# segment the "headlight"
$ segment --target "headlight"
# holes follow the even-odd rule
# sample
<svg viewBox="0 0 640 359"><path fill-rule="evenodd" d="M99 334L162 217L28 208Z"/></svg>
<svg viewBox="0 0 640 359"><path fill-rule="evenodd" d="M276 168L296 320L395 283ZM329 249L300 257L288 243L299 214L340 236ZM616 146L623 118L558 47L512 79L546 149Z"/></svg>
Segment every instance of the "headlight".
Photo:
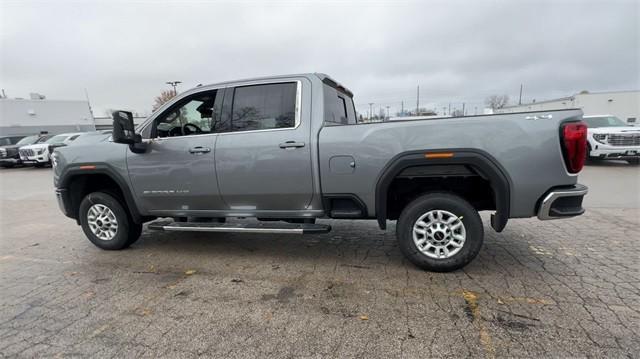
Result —
<svg viewBox="0 0 640 359"><path fill-rule="evenodd" d="M595 140L600 143L604 144L607 136L607 134L594 134L593 136L594 140Z"/></svg>
<svg viewBox="0 0 640 359"><path fill-rule="evenodd" d="M55 152L53 152L50 157L52 166L53 167L55 168L57 165L58 160L57 158L58 154Z"/></svg>

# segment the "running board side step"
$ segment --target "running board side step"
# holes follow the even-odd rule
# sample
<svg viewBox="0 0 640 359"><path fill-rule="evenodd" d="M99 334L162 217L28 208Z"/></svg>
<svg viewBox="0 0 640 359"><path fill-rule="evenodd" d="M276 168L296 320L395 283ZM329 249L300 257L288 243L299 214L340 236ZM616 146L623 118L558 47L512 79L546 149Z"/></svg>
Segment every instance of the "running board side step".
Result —
<svg viewBox="0 0 640 359"><path fill-rule="evenodd" d="M331 225L301 223L303 224L269 222L261 223L263 222L246 224L247 223L213 223L191 222L176 222L172 220L157 220L149 223L148 228L155 230L173 231L194 232L215 232L238 233L269 233L292 234L315 234L328 233L331 229Z"/></svg>

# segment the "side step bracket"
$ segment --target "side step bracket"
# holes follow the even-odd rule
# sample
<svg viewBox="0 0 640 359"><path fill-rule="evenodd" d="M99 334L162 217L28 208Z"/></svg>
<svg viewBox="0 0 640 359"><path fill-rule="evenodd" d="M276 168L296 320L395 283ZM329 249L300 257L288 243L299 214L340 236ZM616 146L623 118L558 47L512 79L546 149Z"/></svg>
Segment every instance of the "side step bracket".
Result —
<svg viewBox="0 0 640 359"><path fill-rule="evenodd" d="M272 222L244 223L213 223L191 222L176 222L170 219L161 219L149 223L148 228L155 230L173 231L194 232L217 232L240 233L269 233L292 234L315 234L328 233L331 229L331 225L300 223L302 224Z"/></svg>

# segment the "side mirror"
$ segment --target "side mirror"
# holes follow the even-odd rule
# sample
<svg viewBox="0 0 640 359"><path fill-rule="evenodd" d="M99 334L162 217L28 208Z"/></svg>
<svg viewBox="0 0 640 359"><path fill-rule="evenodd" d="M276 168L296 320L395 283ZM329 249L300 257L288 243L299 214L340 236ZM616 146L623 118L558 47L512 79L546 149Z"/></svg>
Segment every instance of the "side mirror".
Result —
<svg viewBox="0 0 640 359"><path fill-rule="evenodd" d="M64 147L68 145L61 143L57 143L59 144L52 144L48 146L48 150L49 154L52 154L55 149L60 147Z"/></svg>
<svg viewBox="0 0 640 359"><path fill-rule="evenodd" d="M135 128L133 120L133 113L126 111L115 111L112 113L113 119L113 130L112 137L114 142L132 145L141 142L141 136L135 133Z"/></svg>

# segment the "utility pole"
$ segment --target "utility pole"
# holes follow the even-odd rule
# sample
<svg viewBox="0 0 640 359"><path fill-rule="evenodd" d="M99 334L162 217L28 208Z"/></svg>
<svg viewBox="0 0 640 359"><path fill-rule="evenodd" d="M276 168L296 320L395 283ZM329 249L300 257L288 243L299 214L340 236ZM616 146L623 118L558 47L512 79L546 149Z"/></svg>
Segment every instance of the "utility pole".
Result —
<svg viewBox="0 0 640 359"><path fill-rule="evenodd" d="M169 81L165 83L173 87L173 92L175 97L177 94L177 85L183 82L179 81Z"/></svg>
<svg viewBox="0 0 640 359"><path fill-rule="evenodd" d="M523 86L523 84L521 84L520 89L519 100L518 104L521 105L522 101L521 103L522 98Z"/></svg>
<svg viewBox="0 0 640 359"><path fill-rule="evenodd" d="M419 116L419 84L417 87L417 91L416 108L416 116Z"/></svg>
<svg viewBox="0 0 640 359"><path fill-rule="evenodd" d="M373 116L372 111L372 107L374 103L369 103L369 108L370 106L369 113L369 119L371 120Z"/></svg>

